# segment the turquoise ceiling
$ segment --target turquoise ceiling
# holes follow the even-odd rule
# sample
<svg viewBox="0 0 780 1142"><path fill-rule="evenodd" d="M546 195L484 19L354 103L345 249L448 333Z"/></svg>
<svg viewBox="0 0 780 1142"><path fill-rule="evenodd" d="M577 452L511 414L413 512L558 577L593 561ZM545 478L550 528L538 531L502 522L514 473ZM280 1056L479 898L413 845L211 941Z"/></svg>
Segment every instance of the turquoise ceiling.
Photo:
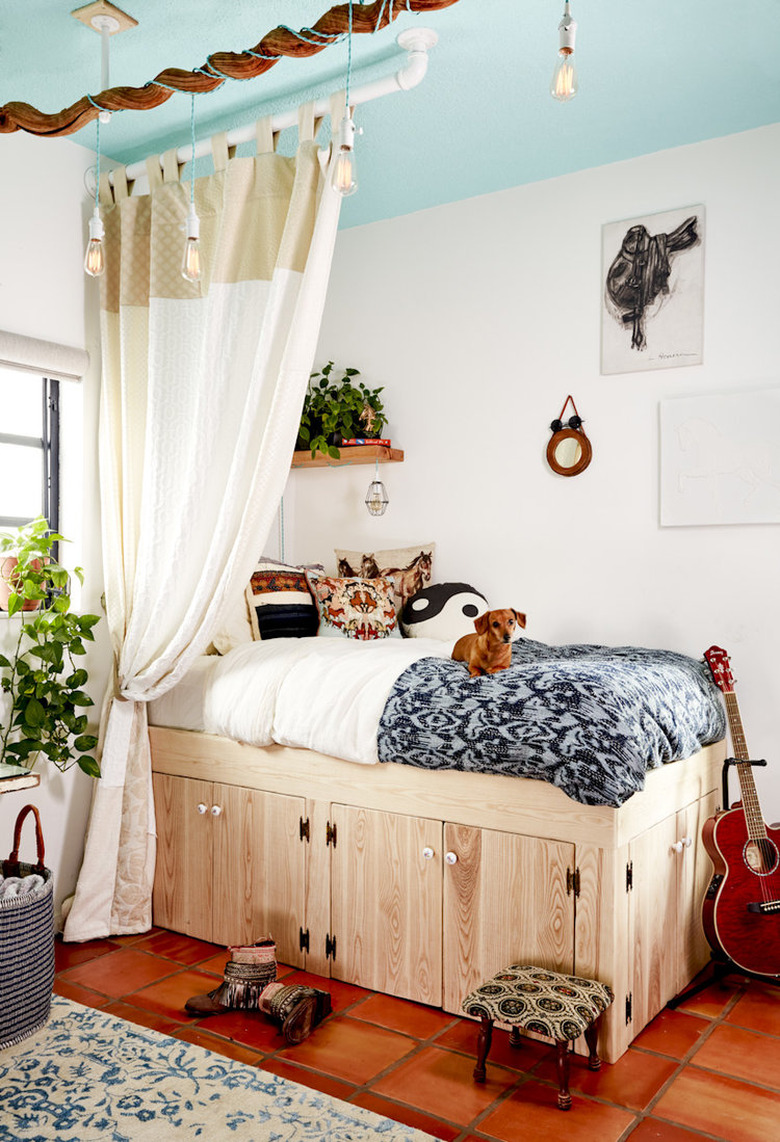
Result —
<svg viewBox="0 0 780 1142"><path fill-rule="evenodd" d="M557 104L547 93L557 50L557 28L563 0L461 0L451 8L422 16L403 12L393 25L374 35L353 38L353 85L395 70L400 60L394 37L407 27L430 26L440 35L425 82L413 91L391 95L359 108L355 119L365 132L358 140L360 191L344 203L343 225L353 225L780 121L780 0L645 0L571 0L579 26L577 44L580 93L570 104ZM309 27L331 5L328 0L121 0L117 4L139 21L136 28L111 37L111 84L140 86L167 65L188 69L202 64L211 52L252 47L274 26ZM57 110L100 88L100 37L70 15L71 3L61 0L4 0L0 6L0 102L26 100L45 112ZM309 59L284 59L255 81L225 83L219 91L196 98L197 135L248 123L262 114L296 105L302 94L321 95L343 83L347 52L343 42ZM189 140L190 97L176 94L158 110L118 113L102 132L103 152L126 164ZM70 138L93 149L95 127L90 125Z"/></svg>

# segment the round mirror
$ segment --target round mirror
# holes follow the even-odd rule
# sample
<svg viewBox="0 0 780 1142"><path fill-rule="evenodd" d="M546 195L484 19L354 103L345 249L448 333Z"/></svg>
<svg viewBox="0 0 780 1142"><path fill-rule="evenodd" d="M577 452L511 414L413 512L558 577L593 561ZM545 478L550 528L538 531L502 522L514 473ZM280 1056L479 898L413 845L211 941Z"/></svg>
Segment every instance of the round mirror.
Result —
<svg viewBox="0 0 780 1142"><path fill-rule="evenodd" d="M581 428L577 429L565 428L554 432L547 446L547 461L553 471L562 476L574 476L585 470L591 461L592 455L592 448L589 440Z"/></svg>

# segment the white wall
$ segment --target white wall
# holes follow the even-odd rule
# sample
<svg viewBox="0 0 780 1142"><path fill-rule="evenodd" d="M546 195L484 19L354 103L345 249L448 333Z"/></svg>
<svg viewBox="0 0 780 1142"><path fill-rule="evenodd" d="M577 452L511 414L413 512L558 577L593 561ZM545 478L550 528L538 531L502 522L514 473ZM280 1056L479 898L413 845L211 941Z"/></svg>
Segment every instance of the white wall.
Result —
<svg viewBox="0 0 780 1142"><path fill-rule="evenodd" d="M773 722L780 703L780 673L775 660L780 633L780 526L659 528L659 400L667 396L726 392L780 381L778 358L780 234L775 219L780 180L780 125L761 129L340 232L317 361L358 367L371 387L384 383L392 440L407 453L405 463L381 468L391 501L385 517L370 518L362 501L373 470L365 467L293 472L286 497L288 558L332 561L333 546L377 548L434 539L437 544L436 580L464 580L483 590L493 605L511 605L528 613L528 636L553 644L581 641L666 647L699 657L714 642L729 650L751 755L770 759L771 771L757 771L766 819L780 820L780 733ZM601 226L606 222L701 203L706 207L704 365L606 377L599 375ZM544 463L549 426L571 392L595 449L591 467L577 478L556 477Z"/></svg>
<svg viewBox="0 0 780 1142"><path fill-rule="evenodd" d="M77 604L82 610L103 615L99 601L102 591L96 449L99 370L99 338L96 283L86 278L83 271L85 195L83 175L94 159L91 152L65 139L37 139L19 132L1 137L2 176L0 190L0 329L89 350L91 361L89 372L80 386L62 382L62 448L61 530L72 542L62 548L61 559L67 566L82 565L87 581ZM54 767L38 765L43 781L36 790L0 795L0 855L7 856L12 846L12 825L20 808L29 801L36 804L41 814L46 848L46 864L54 871L56 905L74 888L83 849L83 840L93 782L76 768L61 775ZM110 662L105 623L96 630L97 643L85 660L91 675L88 689L96 704L91 717L96 722ZM17 619L0 618L0 648L6 649L15 638ZM23 838L22 857L34 851L33 829Z"/></svg>

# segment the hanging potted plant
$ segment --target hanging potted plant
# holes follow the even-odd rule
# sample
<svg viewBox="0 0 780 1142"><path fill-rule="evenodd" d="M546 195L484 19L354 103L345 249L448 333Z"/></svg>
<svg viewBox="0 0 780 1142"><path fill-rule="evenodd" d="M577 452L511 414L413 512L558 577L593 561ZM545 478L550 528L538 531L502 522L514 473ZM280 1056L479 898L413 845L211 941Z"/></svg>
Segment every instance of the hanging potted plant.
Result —
<svg viewBox="0 0 780 1142"><path fill-rule="evenodd" d="M14 651L0 656L0 766L11 764L31 769L39 757L45 757L62 771L75 764L91 776L98 777L101 771L91 753L98 739L88 732L88 721L84 709L94 704L83 688L88 679L87 671L75 661L86 653L85 642L94 640L93 629L100 617L91 614L77 615L70 610L69 571L54 558L54 546L65 538L48 530L48 522L41 517L22 527L0 533L0 571L8 586L5 607L9 615L19 617L19 630ZM73 573L83 582L82 569L77 567Z"/></svg>
<svg viewBox="0 0 780 1142"><path fill-rule="evenodd" d="M296 449L311 449L312 459L318 451L335 459L340 457L339 447L342 440L353 438L379 438L386 423L383 404L380 397L383 387L371 390L362 382L353 381L361 375L358 369L346 368L338 378L332 360L319 371L312 373L304 401Z"/></svg>

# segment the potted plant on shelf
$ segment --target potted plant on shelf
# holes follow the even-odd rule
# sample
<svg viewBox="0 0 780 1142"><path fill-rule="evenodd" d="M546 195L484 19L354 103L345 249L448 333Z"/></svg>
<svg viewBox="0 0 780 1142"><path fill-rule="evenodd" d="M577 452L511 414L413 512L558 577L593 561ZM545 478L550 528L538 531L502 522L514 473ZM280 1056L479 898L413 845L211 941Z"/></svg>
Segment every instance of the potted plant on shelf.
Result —
<svg viewBox="0 0 780 1142"><path fill-rule="evenodd" d="M343 439L358 438L379 438L386 423L383 404L380 397L383 387L371 390L362 381L355 383L353 379L360 376L359 369L345 368L339 378L333 364L331 360L320 370L311 374L303 407L296 449L311 449L312 459L318 451L335 459L340 458L339 445Z"/></svg>
<svg viewBox="0 0 780 1142"><path fill-rule="evenodd" d="M4 764L31 769L39 757L44 757L63 771L75 763L90 776L100 777L99 767L91 753L98 739L90 733L84 709L94 704L83 689L89 674L74 661L86 653L85 642L95 640L92 631L100 617L91 614L77 615L70 610L69 571L54 558L54 546L65 538L49 530L47 521L40 517L29 524L0 534L0 575L8 589L3 609L20 620L14 652L0 655L0 773ZM83 571L76 566L74 573L83 583Z"/></svg>

